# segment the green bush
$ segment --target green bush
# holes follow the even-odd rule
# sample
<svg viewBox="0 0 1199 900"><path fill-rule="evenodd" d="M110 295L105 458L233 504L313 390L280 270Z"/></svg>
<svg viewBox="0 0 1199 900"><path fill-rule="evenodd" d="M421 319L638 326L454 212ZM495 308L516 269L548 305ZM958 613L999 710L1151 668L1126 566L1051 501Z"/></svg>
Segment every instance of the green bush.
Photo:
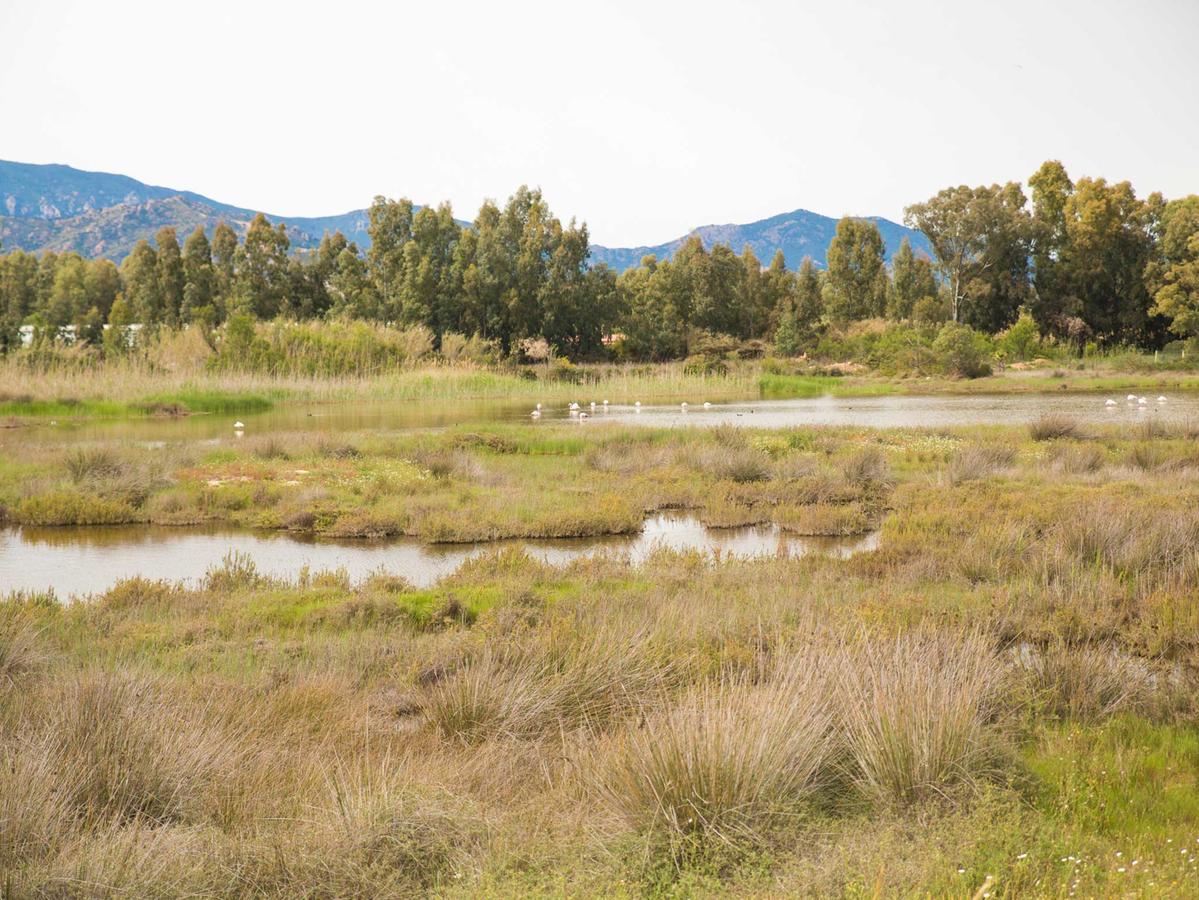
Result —
<svg viewBox="0 0 1199 900"><path fill-rule="evenodd" d="M684 374L692 376L725 375L728 371L728 364L724 359L714 356L693 356L686 359L684 366Z"/></svg>
<svg viewBox="0 0 1199 900"><path fill-rule="evenodd" d="M942 327L931 347L944 373L957 377L974 378L990 375L992 370L989 360L991 353L991 343L987 337L962 324L956 323L946 323Z"/></svg>
<svg viewBox="0 0 1199 900"><path fill-rule="evenodd" d="M126 503L72 490L58 490L22 499L12 511L12 519L19 524L41 526L119 524L137 521L139 515Z"/></svg>
<svg viewBox="0 0 1199 900"><path fill-rule="evenodd" d="M997 349L1008 359L1025 360L1033 358L1042 352L1039 330L1033 318L1026 310L1022 310L1016 322L995 337Z"/></svg>
<svg viewBox="0 0 1199 900"><path fill-rule="evenodd" d="M788 315L783 317L775 333L775 352L785 357L792 357L798 355L800 351L799 332L793 316Z"/></svg>

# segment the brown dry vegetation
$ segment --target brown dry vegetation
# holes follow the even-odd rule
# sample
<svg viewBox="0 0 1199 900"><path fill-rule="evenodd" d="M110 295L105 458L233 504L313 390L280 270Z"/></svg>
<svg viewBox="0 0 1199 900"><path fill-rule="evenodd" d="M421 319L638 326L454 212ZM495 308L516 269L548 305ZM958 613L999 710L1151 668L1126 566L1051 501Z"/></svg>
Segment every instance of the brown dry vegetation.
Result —
<svg viewBox="0 0 1199 900"><path fill-rule="evenodd" d="M9 509L72 484L114 484L96 495L151 511L187 483L223 478L279 516L359 505L366 516L440 514L447 532L512 524L494 511L521 501L538 527L562 514L542 507L571 496L586 513L625 484L635 521L646 506L695 505L703 515L833 527L837 515L882 522L880 548L849 558L724 559L661 550L639 565L605 554L554 569L512 549L475 559L428 590L383 573L355 584L341 573L306 574L291 583L263 578L248 559L231 558L191 588L133 579L89 600L15 595L0 603L0 868L13 895L298 896L974 895L985 885L994 896L1194 895L1199 812L1199 740L1193 691L1199 666L1199 473L1187 435L1105 433L1035 442L1017 428L928 433L833 430L678 432L525 428L384 437L352 436L319 445L291 436L208 451L96 447L43 459L10 456L0 471ZM317 468L322 476L284 493L282 472ZM143 501L125 492L130 481L151 485ZM1131 457L1143 445L1157 462L1145 467Z"/></svg>

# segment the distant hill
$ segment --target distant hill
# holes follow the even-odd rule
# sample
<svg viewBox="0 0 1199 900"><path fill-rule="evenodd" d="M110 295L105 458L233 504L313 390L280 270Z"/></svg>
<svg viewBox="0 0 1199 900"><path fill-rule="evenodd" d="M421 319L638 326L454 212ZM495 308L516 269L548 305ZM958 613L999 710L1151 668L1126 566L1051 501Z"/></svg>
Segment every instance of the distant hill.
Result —
<svg viewBox="0 0 1199 900"><path fill-rule="evenodd" d="M148 185L124 175L84 171L63 165L41 165L0 161L0 239L5 250L76 252L84 256L122 260L140 239L151 239L162 225L175 226L181 241L198 225L209 232L222 220L242 234L258 211L219 202L191 191ZM798 268L805 255L824 268L828 246L835 232L836 219L801 209L748 224L706 225L665 244L632 248L592 247L592 262L603 262L618 271L637 266L644 255L653 254L661 260L670 258L691 235L698 235L707 247L726 242L738 253L748 244L764 265L768 265L777 249L782 249L789 268ZM271 222L286 222L293 249L314 249L325 234L340 231L363 250L370 245L367 210L361 209L327 217L284 217L266 212ZM916 250L930 253L924 236L887 219L868 217L878 225L890 258L906 235Z"/></svg>
<svg viewBox="0 0 1199 900"><path fill-rule="evenodd" d="M164 224L176 227L181 241L199 224L209 232L222 220L242 234L258 211L226 204L189 191L149 185L123 175L83 171L62 165L40 165L0 161L0 236L4 249L75 251L85 256L123 259L140 239L150 239ZM266 213L271 222L286 222L293 249L316 248L324 234L339 231L362 248L369 245L367 210L361 209L339 215L320 217L287 217Z"/></svg>
<svg viewBox="0 0 1199 900"><path fill-rule="evenodd" d="M637 266L643 257L652 254L660 260L671 258L691 236L699 236L707 249L718 243L726 243L739 254L746 245L750 246L763 265L768 265L778 249L783 251L788 268L798 268L804 256L810 256L819 267L827 265L827 249L835 233L838 219L799 209L744 225L733 224L700 226L686 235L664 244L631 248L610 248L592 245L592 261L604 262L618 271ZM865 217L876 224L884 241L888 261L898 249L903 238L908 237L914 250L931 256L928 242L921 233L880 217Z"/></svg>

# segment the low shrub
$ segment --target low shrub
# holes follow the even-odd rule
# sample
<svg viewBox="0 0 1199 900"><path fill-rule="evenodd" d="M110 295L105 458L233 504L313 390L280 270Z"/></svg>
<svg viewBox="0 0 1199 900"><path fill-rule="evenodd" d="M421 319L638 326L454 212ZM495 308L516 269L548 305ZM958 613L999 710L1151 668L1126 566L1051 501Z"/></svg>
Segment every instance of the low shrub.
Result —
<svg viewBox="0 0 1199 900"><path fill-rule="evenodd" d="M140 516L128 503L74 490L52 490L22 499L9 512L10 517L16 524L41 526L122 524L138 521Z"/></svg>

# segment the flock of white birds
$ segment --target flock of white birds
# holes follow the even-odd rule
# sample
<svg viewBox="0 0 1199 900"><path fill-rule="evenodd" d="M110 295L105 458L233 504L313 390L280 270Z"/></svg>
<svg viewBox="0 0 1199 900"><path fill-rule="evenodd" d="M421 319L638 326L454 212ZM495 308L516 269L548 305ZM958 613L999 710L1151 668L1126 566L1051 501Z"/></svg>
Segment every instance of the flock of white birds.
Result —
<svg viewBox="0 0 1199 900"><path fill-rule="evenodd" d="M610 405L608 400L603 400L601 405L591 400L588 410L583 409L578 402L571 402L567 408L570 416L585 419L595 414L596 410L601 408L606 411ZM532 419L538 419L542 417L543 407L541 403L537 403L535 407L530 414ZM640 413L642 406L640 401L635 401L633 405L634 411ZM680 409L685 413L690 405L684 400L680 405ZM703 402L703 409L712 409L712 402Z"/></svg>
<svg viewBox="0 0 1199 900"><path fill-rule="evenodd" d="M1126 398L1127 405L1147 406L1149 402L1146 397L1129 394ZM1119 403L1114 399L1108 398L1105 402L1106 407L1115 407ZM1158 404L1163 404L1167 402L1167 397L1159 395L1156 399Z"/></svg>
<svg viewBox="0 0 1199 900"><path fill-rule="evenodd" d="M585 410L576 402L571 402L567 408L570 416L585 419L590 417L600 408L607 410L609 406L609 400L604 400L599 405L594 401L590 402L589 409ZM1144 407L1150 405L1147 397L1128 394L1125 402L1130 406ZM531 418L539 420L542 416L543 406L539 401L531 413ZM233 426L235 432L239 434L244 433L245 425L240 421L236 421ZM1104 405L1110 408L1118 406L1117 399L1107 398ZM1156 399L1157 404L1166 404L1167 398L1163 395L1159 395ZM690 405L684 400L680 405L680 409L685 413ZM633 407L636 412L640 412L642 405L640 401L635 401ZM703 409L712 409L712 402L703 402Z"/></svg>

